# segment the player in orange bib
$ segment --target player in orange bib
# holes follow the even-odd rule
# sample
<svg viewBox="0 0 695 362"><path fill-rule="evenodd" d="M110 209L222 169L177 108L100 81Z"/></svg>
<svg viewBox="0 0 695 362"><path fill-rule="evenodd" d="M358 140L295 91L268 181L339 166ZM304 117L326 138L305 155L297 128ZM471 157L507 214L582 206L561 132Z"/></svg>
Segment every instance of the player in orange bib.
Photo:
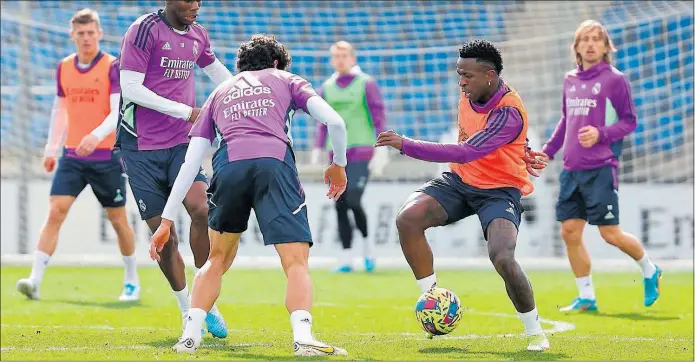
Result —
<svg viewBox="0 0 695 362"><path fill-rule="evenodd" d="M451 172L445 172L439 177L427 183L408 198L398 215L396 222L402 249L422 292L437 286L433 265L433 255L425 236L426 228L447 225L477 213L488 245L489 257L505 283L507 293L519 315L529 339L528 351L542 351L549 348L549 343L541 327L531 284L514 257L518 228L523 210L520 199L534 190L528 175L529 170L542 168L546 165L536 161L536 154L527 149L527 114L518 93L501 79L502 59L499 50L488 41L474 40L463 45L457 61L457 72L460 78L461 96L458 104L459 144L446 144L417 141L396 134L390 131L381 133L375 146L392 146L408 156L431 162L450 162Z"/></svg>
<svg viewBox="0 0 695 362"><path fill-rule="evenodd" d="M99 41L103 34L97 12L89 9L83 9L76 13L71 20L70 35L78 51L60 61L57 71L57 95L53 108L49 138L45 152L44 167L47 172L56 171L52 183L48 217L41 230L36 249L35 258L30 277L18 280L17 289L30 299L38 299L40 286L45 269L56 248L60 227L77 197L88 184L103 207L118 237L118 243L125 265L124 289L118 300L125 301L139 300L140 290L134 252L134 233L127 219L125 207L126 191L125 182L119 156L113 149L119 107L120 91L116 58L99 50ZM64 139L63 155L57 163L56 156ZM98 242L88 239L81 242Z"/></svg>

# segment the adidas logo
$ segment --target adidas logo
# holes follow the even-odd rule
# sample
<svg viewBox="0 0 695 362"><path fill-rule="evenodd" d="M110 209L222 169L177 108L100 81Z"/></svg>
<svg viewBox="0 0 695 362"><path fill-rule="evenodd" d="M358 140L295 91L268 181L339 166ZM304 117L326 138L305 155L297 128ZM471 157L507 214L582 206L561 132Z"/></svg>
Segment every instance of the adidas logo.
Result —
<svg viewBox="0 0 695 362"><path fill-rule="evenodd" d="M311 324L311 321L307 318L305 318L301 320L301 322L309 324Z"/></svg>
<svg viewBox="0 0 695 362"><path fill-rule="evenodd" d="M614 214L613 216L612 212L608 211L608 212L604 217L604 219L608 220L613 219L614 219Z"/></svg>
<svg viewBox="0 0 695 362"><path fill-rule="evenodd" d="M234 87L229 91L229 96L232 99L236 99L241 97L250 96L255 96L263 94L271 94L272 90L268 87L263 85L256 77L250 74L241 74L234 83Z"/></svg>
<svg viewBox="0 0 695 362"><path fill-rule="evenodd" d="M506 209L507 212L513 215L515 215L514 209L511 207L510 207Z"/></svg>
<svg viewBox="0 0 695 362"><path fill-rule="evenodd" d="M166 42L162 48L162 50L170 50L172 49L169 43L170 42Z"/></svg>

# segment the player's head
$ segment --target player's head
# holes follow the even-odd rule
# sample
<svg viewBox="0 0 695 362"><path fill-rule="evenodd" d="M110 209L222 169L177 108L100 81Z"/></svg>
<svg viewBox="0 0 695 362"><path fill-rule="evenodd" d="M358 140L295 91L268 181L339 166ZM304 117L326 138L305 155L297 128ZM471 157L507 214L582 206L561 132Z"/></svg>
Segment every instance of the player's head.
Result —
<svg viewBox="0 0 695 362"><path fill-rule="evenodd" d="M475 39L464 44L459 51L459 58L457 61L457 73L460 75L459 84L462 89L472 101L485 101L494 94L497 89L500 74L503 68L501 55L499 50L491 43L485 40Z"/></svg>
<svg viewBox="0 0 695 362"><path fill-rule="evenodd" d="M349 42L345 41L339 41L330 46L330 51L331 57L330 62L335 71L341 74L348 73L356 63L355 49Z"/></svg>
<svg viewBox="0 0 695 362"><path fill-rule="evenodd" d="M236 68L238 72L259 70L271 68L276 68L282 70L287 70L291 63L291 57L283 44L277 41L274 35L254 34L250 40L242 43L239 48L237 53Z"/></svg>
<svg viewBox="0 0 695 362"><path fill-rule="evenodd" d="M193 24L196 20L198 15L198 11L202 5L202 0L166 0L165 10L167 14L167 20L175 27L181 25L185 26Z"/></svg>
<svg viewBox="0 0 695 362"><path fill-rule="evenodd" d="M572 50L577 64L581 65L585 62L589 64L596 64L602 60L610 64L611 60L611 53L616 50L606 28L600 22L593 20L586 20L580 24L575 32Z"/></svg>
<svg viewBox="0 0 695 362"><path fill-rule="evenodd" d="M99 47L99 42L102 37L103 32L100 26L100 20L97 12L88 8L86 8L77 12L70 20L70 34L71 38L75 43L78 53L90 53L98 51Z"/></svg>

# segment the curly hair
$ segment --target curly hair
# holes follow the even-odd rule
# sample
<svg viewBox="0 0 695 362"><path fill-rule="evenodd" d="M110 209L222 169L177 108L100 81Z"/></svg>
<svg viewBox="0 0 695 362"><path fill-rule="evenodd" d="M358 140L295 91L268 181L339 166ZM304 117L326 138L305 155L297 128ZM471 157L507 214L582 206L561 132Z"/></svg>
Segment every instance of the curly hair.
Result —
<svg viewBox="0 0 695 362"><path fill-rule="evenodd" d="M475 39L465 43L459 50L459 54L460 58L475 58L479 62L487 63L496 70L497 74L499 75L503 68L503 63L500 51L495 45L488 41L480 39Z"/></svg>
<svg viewBox="0 0 695 362"><path fill-rule="evenodd" d="M276 69L285 70L291 65L291 57L283 44L277 41L275 35L255 34L250 40L242 43L239 48L237 53L236 68L238 72L260 70L270 68L274 68L274 61L278 62Z"/></svg>

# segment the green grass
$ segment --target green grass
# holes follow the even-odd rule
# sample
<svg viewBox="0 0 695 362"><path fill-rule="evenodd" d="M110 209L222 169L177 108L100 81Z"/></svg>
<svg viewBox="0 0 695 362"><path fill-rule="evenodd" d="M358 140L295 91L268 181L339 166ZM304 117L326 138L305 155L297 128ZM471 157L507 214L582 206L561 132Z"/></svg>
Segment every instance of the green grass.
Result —
<svg viewBox="0 0 695 362"><path fill-rule="evenodd" d="M575 329L550 335L551 350L540 354L525 351L526 341L521 335L523 328L505 292L503 283L493 271L443 271L438 273L440 285L456 292L464 305L464 317L457 330L445 337L427 340L414 318L413 307L419 293L411 274L405 271L385 271L372 274L335 275L324 271L313 271L315 289L314 332L319 339L346 348L350 359L371 360L431 360L435 359L516 360L693 360L693 273L665 273L662 286L663 296L652 308L645 308L642 303L642 280L638 273L595 273L594 280L599 298L600 313L562 314L557 309L571 300L576 293L574 280L570 272L530 272L541 317L553 321L571 323ZM181 319L175 300L160 272L154 268L143 268L139 271L144 290L140 303L124 304L117 301L122 279L121 268L48 268L43 282L40 301L27 301L15 289L16 280L29 274L29 268L1 267L1 286L2 360L50 360L255 359L291 359L292 355L289 319L284 306L285 277L280 270L231 270L225 278L218 305L231 328L229 337L220 341L207 335L195 356L177 355L169 349L181 334ZM553 329L553 324L544 323L544 328Z"/></svg>

